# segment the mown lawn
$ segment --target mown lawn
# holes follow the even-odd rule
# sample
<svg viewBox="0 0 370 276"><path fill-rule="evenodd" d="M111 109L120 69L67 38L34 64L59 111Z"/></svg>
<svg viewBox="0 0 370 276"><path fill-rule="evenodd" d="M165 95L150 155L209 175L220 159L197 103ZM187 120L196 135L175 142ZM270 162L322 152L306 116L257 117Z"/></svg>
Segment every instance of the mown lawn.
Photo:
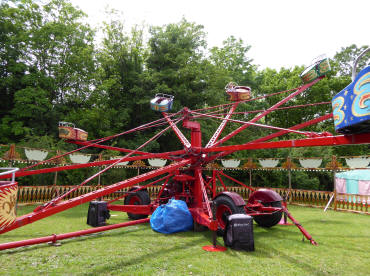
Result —
<svg viewBox="0 0 370 276"><path fill-rule="evenodd" d="M370 275L370 216L329 211L325 213L321 210L294 206L290 206L291 212L318 242L319 246L312 246L308 241L302 242L302 236L296 226L276 226L270 229L265 229L254 225L255 252L241 252L230 250L223 252L207 252L202 250L202 246L211 244L211 232L190 232L165 235L152 231L149 224L145 224L118 229L87 237L81 237L62 241L62 246L55 247L44 244L4 251L0 252L0 275L171 275ZM83 205L16 230L0 235L0 243L74 231L89 228L86 224L87 205ZM112 224L128 220L126 213L111 212L112 216L108 223ZM24 206L18 208L18 215L31 211L34 207ZM223 241L219 237L218 242L223 245Z"/></svg>

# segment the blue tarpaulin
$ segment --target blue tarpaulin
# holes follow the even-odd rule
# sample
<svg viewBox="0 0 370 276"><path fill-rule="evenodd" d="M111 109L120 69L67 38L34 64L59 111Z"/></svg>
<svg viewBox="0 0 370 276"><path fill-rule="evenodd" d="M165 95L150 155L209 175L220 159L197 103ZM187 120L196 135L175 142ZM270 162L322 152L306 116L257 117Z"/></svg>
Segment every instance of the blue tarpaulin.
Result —
<svg viewBox="0 0 370 276"><path fill-rule="evenodd" d="M167 204L159 206L154 212L150 218L150 222L152 229L158 232L167 234L185 231L192 230L193 228L193 217L188 209L187 205L184 201L180 200L171 199Z"/></svg>

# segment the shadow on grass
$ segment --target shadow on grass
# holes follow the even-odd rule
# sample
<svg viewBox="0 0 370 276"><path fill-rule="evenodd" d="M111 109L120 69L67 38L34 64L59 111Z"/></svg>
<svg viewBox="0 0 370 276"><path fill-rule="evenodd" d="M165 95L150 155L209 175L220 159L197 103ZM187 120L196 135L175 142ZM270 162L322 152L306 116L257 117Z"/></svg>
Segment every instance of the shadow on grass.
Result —
<svg viewBox="0 0 370 276"><path fill-rule="evenodd" d="M306 275L328 275L325 273L317 270L317 268L310 264L310 260L306 260L302 257L293 257L290 255L284 253L284 252L273 247L272 248L270 244L263 244L264 246L263 248L261 245L259 250L261 255L263 255L268 256L266 255L274 256L278 255L281 259L284 259L287 263L292 264L295 266L293 267L298 267L304 271L308 272L307 273ZM299 273L298 270L297 273Z"/></svg>
<svg viewBox="0 0 370 276"><path fill-rule="evenodd" d="M295 267L299 267L301 270L306 272L305 275L328 275L325 273L317 270L317 268L310 264L310 260L306 260L301 257L294 257L283 252L285 251L276 248L268 241L271 240L271 236L276 236L273 238L284 240L288 240L292 241L297 244L302 243L300 239L300 232L296 233L296 232L287 231L286 228L283 229L276 227L266 229L267 228L259 227L257 225L257 234L255 230L254 235L255 251L249 252L239 251L235 251L229 248L225 253L232 257L236 257L242 260L241 255L253 256L256 258L276 258L277 256L281 259ZM305 244L311 246L312 246L306 239ZM303 273L298 271L297 271L296 274ZM258 231L262 229L266 231ZM284 235L283 237L279 235Z"/></svg>
<svg viewBox="0 0 370 276"><path fill-rule="evenodd" d="M165 249L161 248L155 251L132 258L129 258L129 256L125 256L125 259L118 263L105 265L89 272L85 273L85 275L98 275L107 273L107 271L113 273L123 267L131 266L143 262L148 259L152 259L157 258L162 255L166 255L170 253L174 253L177 251L182 250L196 246L198 246L200 242L204 241L204 237L197 239L190 242L179 245L173 246L169 246ZM182 234L187 236L190 234L182 233L177 233L176 235L178 238ZM158 235L158 233L153 232L154 235Z"/></svg>
<svg viewBox="0 0 370 276"><path fill-rule="evenodd" d="M293 257L285 253L281 250L274 248L265 238L268 236L271 240L271 235L276 236L284 235L284 239L288 239L298 243L300 243L299 236L300 233L290 233L286 229L272 228L265 231L260 231L255 234L255 241L256 251L251 252L237 251L228 248L228 250L219 254L220 262L224 258L225 254L233 258L237 258L242 261L242 255L251 256L258 258L273 258L277 256L284 260L288 263L300 268L301 270L306 272L306 275L327 275L319 270L309 263L311 262L300 257ZM105 265L96 269L86 273L86 275L98 275L103 274L109 271L113 273L124 267L129 267L146 261L146 260L173 253L174 254L179 250L196 247L200 247L205 240L209 241L208 245L212 245L212 237L213 233L210 231L206 231L202 232L191 232L177 233L168 237L180 237L182 236L187 237L197 235L203 236L202 237L180 245L170 246L166 249L160 248L154 251L131 258L127 256L120 262L113 265ZM223 246L223 237L217 237L217 244ZM162 235L154 232L146 234L154 237L158 235L167 236L163 234ZM308 242L307 245L311 246Z"/></svg>
<svg viewBox="0 0 370 276"><path fill-rule="evenodd" d="M262 242L263 244L266 239L271 239L272 236L276 239L283 241L290 241L300 243L302 243L302 240L303 236L299 230L294 226L293 225L291 226L277 226L270 228L265 228L257 226L254 229L254 237L255 243ZM309 242L305 237L303 241L309 243Z"/></svg>
<svg viewBox="0 0 370 276"><path fill-rule="evenodd" d="M336 249L343 251L352 252L352 253L357 255L357 257L360 257L359 254L360 253L366 254L367 255L369 251L367 248L363 249L361 249L357 247L351 251L348 250L348 246L343 245L342 243L338 242L337 243L333 242L334 243L322 243L321 246L324 246L328 248L328 249L333 251L334 253ZM353 242L355 242L354 240Z"/></svg>
<svg viewBox="0 0 370 276"><path fill-rule="evenodd" d="M309 225L310 224L315 225L319 224L332 225L346 225L349 223L345 221L336 220L332 219L308 219L310 220L305 220L305 225Z"/></svg>
<svg viewBox="0 0 370 276"><path fill-rule="evenodd" d="M57 241L63 245L64 244L83 242L88 240L92 240L97 238L118 236L122 235L122 231L116 231L121 229L114 229L109 231L104 232L100 232L86 235L74 237L68 239ZM13 255L13 254L25 252L37 250L43 248L51 246L46 243L40 243L42 244L37 244L33 245L10 249L0 252L0 256L5 255ZM127 230L123 233L129 233L131 234L137 232L144 231L147 229L145 228L133 228L130 227L125 229ZM22 237L27 239L28 236L22 235L21 234ZM29 239L36 238L33 236L29 236ZM50 235L45 235L48 236L52 236Z"/></svg>

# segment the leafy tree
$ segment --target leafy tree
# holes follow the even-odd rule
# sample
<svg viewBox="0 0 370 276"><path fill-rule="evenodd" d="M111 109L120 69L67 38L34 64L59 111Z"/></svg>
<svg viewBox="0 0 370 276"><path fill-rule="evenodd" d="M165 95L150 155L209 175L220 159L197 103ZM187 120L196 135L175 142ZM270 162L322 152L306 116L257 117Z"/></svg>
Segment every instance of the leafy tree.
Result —
<svg viewBox="0 0 370 276"><path fill-rule="evenodd" d="M156 93L165 93L174 95L176 99L173 109L177 110L185 106L189 107L192 109L203 106L205 102L204 88L205 88L203 65L203 56L206 45L205 38L205 34L203 30L203 26L188 22L184 18L177 24L169 24L162 27L151 27L149 31L151 36L149 40L149 53L147 61L147 67L153 84L152 91L153 95Z"/></svg>
<svg viewBox="0 0 370 276"><path fill-rule="evenodd" d="M24 76L27 69L27 66L22 58L22 54L26 47L27 37L25 33L23 21L24 21L25 14L19 9L13 7L13 1L9 1L9 3L3 1L0 5L0 98L0 118L2 118L2 125L0 125L0 131L1 141L5 143L11 141L13 137L11 134L12 127L18 128L17 129L16 133L22 132L21 128L22 124L13 123L11 127L11 122L10 112L14 106L14 95L16 91L25 88L24 84L20 80Z"/></svg>
<svg viewBox="0 0 370 276"><path fill-rule="evenodd" d="M369 45L365 45L360 47L354 44L346 47L342 47L340 51L335 54L334 59L335 63L334 64L334 69L338 74L340 76L344 76L351 77L352 73L352 68L354 63L356 59L365 49L369 48ZM370 52L367 52L359 61L357 68L357 72L365 67L370 65Z"/></svg>
<svg viewBox="0 0 370 276"><path fill-rule="evenodd" d="M203 108L212 95L206 93L207 70L208 63L204 57L204 53L206 45L205 38L205 34L203 30L203 26L192 23L182 19L180 22L166 25L161 27L151 27L149 30L150 35L148 57L146 61L147 68L146 89L153 98L156 93L162 93L174 95L175 99L173 108L176 112L186 106L192 109ZM172 132L166 132L159 141L164 145L161 150L179 149L179 143Z"/></svg>
<svg viewBox="0 0 370 276"><path fill-rule="evenodd" d="M1 91L1 101L6 106L2 112L2 121L0 125L0 130L3 141L20 139L31 130L35 135L56 134L57 121L64 118L64 114L72 109L81 107L90 94L94 65L93 32L88 25L84 24L80 21L85 15L65 0L52 0L41 6L35 1L30 0L14 1L6 1L1 4L1 21L0 28L5 31L1 37L1 76L2 80Z"/></svg>
<svg viewBox="0 0 370 276"><path fill-rule="evenodd" d="M209 50L209 65L207 69L207 94L211 96L209 101L206 102L211 105L227 103L229 97L225 92L225 87L230 81L241 85L252 87L252 92L256 86L254 81L257 67L252 64L252 60L249 56L249 51L251 46L245 44L243 40L230 36L223 43L222 47L214 47ZM244 130L244 131L225 143L225 145L235 143L244 143L250 140L253 127ZM238 105L237 112L249 111L255 109L255 106L247 103L242 103ZM221 122L222 121L217 120L210 123L204 124L204 128L208 128L211 135ZM223 132L224 135L241 126L239 124L229 122ZM246 119L244 114L234 114L232 119L244 120ZM242 157L247 153L243 152L236 152L232 155L235 157ZM227 113L227 109L222 112Z"/></svg>
<svg viewBox="0 0 370 276"><path fill-rule="evenodd" d="M148 72L144 70L145 66L144 62L147 52L143 40L143 29L139 26L135 26L129 33L125 32L125 27L121 20L116 18L116 14L113 10L109 15L113 19L109 22L104 22L103 32L104 36L101 47L97 54L97 58L99 66L98 70L96 88L94 95L97 99L96 108L93 114L101 116L102 120L95 122L94 125L97 126L95 132L99 129L100 136L106 136L125 131L151 121L154 113L149 107L149 102L152 96L148 92L147 88L150 78ZM124 139L120 139L114 143L119 146L131 148L135 148L148 140L154 134L152 133L137 133L125 136ZM149 150L158 147L158 143L153 142L144 150Z"/></svg>
<svg viewBox="0 0 370 276"><path fill-rule="evenodd" d="M252 59L248 57L248 52L252 46L245 45L242 39L237 39L233 36L229 36L226 40L223 41L223 48L213 47L210 51L210 56L209 58L212 64L214 64L218 69L223 71L225 76L226 76L232 81L242 85L254 86L254 81L256 66L252 64Z"/></svg>

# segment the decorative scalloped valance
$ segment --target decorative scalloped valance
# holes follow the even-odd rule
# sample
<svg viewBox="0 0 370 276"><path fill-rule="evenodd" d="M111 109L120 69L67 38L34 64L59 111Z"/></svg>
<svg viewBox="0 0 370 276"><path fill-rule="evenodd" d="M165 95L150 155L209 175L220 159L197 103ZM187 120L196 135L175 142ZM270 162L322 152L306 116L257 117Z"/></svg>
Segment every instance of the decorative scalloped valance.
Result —
<svg viewBox="0 0 370 276"><path fill-rule="evenodd" d="M322 163L322 159L299 159L299 161L302 167L305 168L318 168L320 167Z"/></svg>
<svg viewBox="0 0 370 276"><path fill-rule="evenodd" d="M123 162L118 163L115 165L119 166L117 165L121 166L125 166L128 165L129 161L125 161ZM121 156L117 156L109 158L112 160L116 159L120 159L123 157Z"/></svg>
<svg viewBox="0 0 370 276"><path fill-rule="evenodd" d="M365 168L369 165L370 161L370 158L362 157L356 157L354 158L345 158L347 165L351 168Z"/></svg>
<svg viewBox="0 0 370 276"><path fill-rule="evenodd" d="M167 160L165 159L154 158L152 159L148 159L148 161L150 165L150 166L157 167L162 167L166 164Z"/></svg>
<svg viewBox="0 0 370 276"><path fill-rule="evenodd" d="M69 155L70 158L72 163L78 164L87 163L89 162L91 157L90 155L78 154L73 154Z"/></svg>
<svg viewBox="0 0 370 276"><path fill-rule="evenodd" d="M277 166L279 162L279 160L277 159L260 159L258 160L261 166L265 168L272 168Z"/></svg>
<svg viewBox="0 0 370 276"><path fill-rule="evenodd" d="M28 160L41 161L42 161L47 157L48 153L48 151L41 150L35 149L29 149L25 148L25 154Z"/></svg>
<svg viewBox="0 0 370 276"><path fill-rule="evenodd" d="M240 160L234 159L231 159L227 160L221 160L222 165L226 168L237 168L240 164Z"/></svg>

